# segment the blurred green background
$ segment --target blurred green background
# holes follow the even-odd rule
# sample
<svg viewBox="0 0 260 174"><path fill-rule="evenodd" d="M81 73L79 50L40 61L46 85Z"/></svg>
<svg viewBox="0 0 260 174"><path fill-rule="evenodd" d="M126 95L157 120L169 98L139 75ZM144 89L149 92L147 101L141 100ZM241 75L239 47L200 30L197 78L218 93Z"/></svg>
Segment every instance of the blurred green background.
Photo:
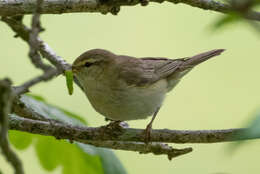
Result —
<svg viewBox="0 0 260 174"><path fill-rule="evenodd" d="M82 14L42 15L42 24L46 31L40 35L56 52L70 63L80 54L88 49L99 48L107 49L115 53L130 55L138 57L147 56L156 56L172 58L178 58L190 56L205 51L218 48L225 48L226 52L215 58L200 65L190 72L168 96L154 124L154 128L183 129L218 129L242 127L260 107L260 99L259 94L260 84L259 77L260 71L259 34L245 23L240 23L212 32L212 25L222 14L203 10L184 5L174 5L166 2L160 5L151 3L148 7L123 7L118 16L95 14ZM185 174L189 173L202 174L211 174L224 173L231 174L258 173L260 169L258 157L260 153L259 142L250 141L247 146L243 146L232 154L228 153L227 149L228 143L210 144L196 144L172 145L176 147L185 147L190 146L194 148L194 152L169 161L166 156L142 155L133 152L115 151L129 173L148 173L152 174L161 173L172 173ZM28 45L19 39L13 38L14 34L4 23L0 23L0 55L2 61L0 65L0 78L8 76L13 80L14 84L18 85L42 72L32 66L28 57ZM107 124L102 116L95 112L82 92L77 88L72 96L68 96L64 77L60 76L50 82L38 84L30 90L35 94L42 95L51 103L68 109L81 115L93 126L98 126ZM23 161L26 174L41 174L46 173L39 164L34 151L31 147L29 150L17 152ZM149 120L129 121L131 127L145 128ZM9 174L13 171L0 155L0 166L5 174ZM59 174L62 169L58 168L51 174ZM26 16L26 23L30 24L30 16Z"/></svg>

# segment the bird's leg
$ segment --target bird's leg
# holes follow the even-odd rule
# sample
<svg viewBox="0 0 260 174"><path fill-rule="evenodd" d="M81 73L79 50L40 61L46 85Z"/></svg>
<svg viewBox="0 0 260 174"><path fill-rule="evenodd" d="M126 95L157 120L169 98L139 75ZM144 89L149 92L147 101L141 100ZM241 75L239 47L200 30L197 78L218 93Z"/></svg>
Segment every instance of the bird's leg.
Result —
<svg viewBox="0 0 260 174"><path fill-rule="evenodd" d="M154 113L150 122L149 123L146 127L145 132L145 143L148 143L150 140L150 135L152 128L152 124L156 117L156 116L158 113L160 109L160 107L158 107Z"/></svg>

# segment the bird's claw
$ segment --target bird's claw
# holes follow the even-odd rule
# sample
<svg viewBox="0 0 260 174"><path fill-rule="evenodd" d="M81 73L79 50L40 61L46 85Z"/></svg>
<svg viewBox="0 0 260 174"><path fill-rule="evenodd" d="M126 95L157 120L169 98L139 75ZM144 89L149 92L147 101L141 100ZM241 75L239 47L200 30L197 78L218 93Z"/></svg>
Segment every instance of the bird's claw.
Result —
<svg viewBox="0 0 260 174"><path fill-rule="evenodd" d="M147 6L149 4L149 0L140 0L140 4L143 6Z"/></svg>
<svg viewBox="0 0 260 174"><path fill-rule="evenodd" d="M103 127L107 129L112 129L113 130L125 128L129 127L127 123L122 121L111 121L110 123L104 126Z"/></svg>

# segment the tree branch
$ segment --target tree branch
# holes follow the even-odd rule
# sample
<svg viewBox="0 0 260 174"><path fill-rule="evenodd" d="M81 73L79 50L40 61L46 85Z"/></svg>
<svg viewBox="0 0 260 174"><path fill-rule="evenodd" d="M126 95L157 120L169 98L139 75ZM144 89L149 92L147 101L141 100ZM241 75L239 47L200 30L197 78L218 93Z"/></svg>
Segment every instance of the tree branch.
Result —
<svg viewBox="0 0 260 174"><path fill-rule="evenodd" d="M141 129L133 129L120 126L102 126L97 128L73 126L58 120L50 120L38 113L27 107L20 99L16 98L13 107L13 112L17 115L23 117L10 116L9 120L10 124L9 128L15 130L48 136L53 136L59 139L67 139L73 142L74 140L82 143L89 144L99 147L132 151L137 151L140 153L152 153L157 155L166 154L169 159L191 152L192 148L176 149L171 147L166 144L162 144L161 142L176 143L211 143L233 141L247 139L260 138L258 137L244 138L243 134L246 129L237 129L215 130L198 130L194 131L184 130L169 130L165 129L159 130L152 130L149 144L145 144L145 130Z"/></svg>
<svg viewBox="0 0 260 174"><path fill-rule="evenodd" d="M50 80L57 75L58 75L58 71L55 69L53 68L43 74L32 79L26 82L19 86L13 87L15 94L18 95L25 94L23 93L29 92L29 88L36 84L38 84L40 82L44 81L48 81Z"/></svg>
<svg viewBox="0 0 260 174"><path fill-rule="evenodd" d="M16 31L16 37L18 36L20 37L30 45L30 53L31 59L34 65L44 70L45 72L44 74L34 78L26 82L20 86L14 87L15 93L18 95L28 92L30 87L40 82L49 80L58 75L62 73L66 70L71 69L71 65L69 64L63 59L54 52L48 45L48 44L43 41L38 37L39 27L38 28L36 27L40 24L37 22L39 20L39 16L37 15L33 18L32 27L34 32L33 32L23 24L21 18L17 19L17 17L2 17L1 20L7 24L15 33ZM57 69L51 67L46 65L42 62L37 50L39 50L41 54L53 64ZM35 45L39 45L36 47L35 49Z"/></svg>
<svg viewBox="0 0 260 174"><path fill-rule="evenodd" d="M11 88L11 83L9 80L5 79L0 81L0 129L0 147L4 156L6 157L7 161L9 161L13 167L15 171L15 174L24 174L22 164L20 160L17 156L12 150L9 145L8 138L7 140L8 122L8 114L10 113L12 104L13 96Z"/></svg>
<svg viewBox="0 0 260 174"><path fill-rule="evenodd" d="M82 141L84 140L81 141L87 144L93 145L97 147L101 147L114 149L118 150L135 151L140 153L141 154L145 154L152 153L155 155L167 155L169 160L170 160L181 155L188 154L186 153L192 152L192 148L185 148L181 149L171 148L173 147L166 145L168 144L159 143L151 142L153 143L146 144L142 142L137 142L117 141Z"/></svg>
<svg viewBox="0 0 260 174"><path fill-rule="evenodd" d="M42 40L38 37L36 39L39 46L39 50L41 54L55 66L58 70L57 74L61 74L62 73L66 70L71 69L71 65L67 63L64 59L57 55L56 54L49 46L49 45ZM22 22L14 19L15 18L9 17L2 17L1 20L7 24L17 35L15 36L18 36L28 43L29 41L30 29L25 26Z"/></svg>
<svg viewBox="0 0 260 174"><path fill-rule="evenodd" d="M122 150L133 151L138 152L142 154L152 153L156 155L167 155L169 160L178 156L186 154L192 151L192 148L187 148L179 149L173 148L167 145L168 144L158 143L154 142L149 144L148 145L142 142L137 142L133 141L129 142L125 141L116 141L110 140L112 141L101 140L79 139L80 138L74 139L74 136L68 137L66 137L60 136L60 125L62 125L68 128L68 129L72 128L79 129L79 127L74 127L65 123L49 120L50 121L45 121L33 120L25 118L13 116L10 116L9 119L10 124L9 128L15 130L25 131L24 127L30 126L30 127L26 132L38 134L39 133L37 130L40 130L37 124L38 123L43 124L39 127L41 127L45 130L48 129L50 134L46 133L48 134L42 133L46 131L44 131L39 134L44 135L53 136L59 139L68 139L71 143L74 140L81 143L93 145L99 147L109 148L118 150ZM32 130L37 128L36 132L32 131ZM46 125L50 126L49 128L45 127ZM27 131L30 129L31 131ZM21 123L21 126L17 126L20 125ZM45 128L42 127L43 125Z"/></svg>
<svg viewBox="0 0 260 174"><path fill-rule="evenodd" d="M192 151L192 148L177 149L171 147L166 144L160 143L152 143L148 145L142 142L138 142L114 141L107 141L97 140L99 141L92 140L88 140L84 139L86 140L80 140L79 142L92 145L99 147L103 147L107 148L124 150L133 151L138 151L138 152L143 154L152 153L156 155L167 155L169 160L170 160L175 157L186 154ZM16 114L17 115L10 116L9 120L10 119L17 123L17 120L24 120L24 119L30 122L31 121L41 121L44 123L50 124L50 126L58 124L58 123L69 127L72 125L69 125L60 120L55 120L49 119L40 114L36 112L25 104L20 98L16 97L13 102L12 112ZM60 131L55 128L52 131L53 135L58 139L60 139L59 132ZM74 138L68 138L69 142L73 142ZM11 123L10 126L12 125Z"/></svg>
<svg viewBox="0 0 260 174"><path fill-rule="evenodd" d="M29 35L29 39L28 43L30 48L29 55L30 58L32 63L34 64L36 68L40 68L41 69L45 72L46 72L53 68L52 67L44 63L43 62L39 53L38 54L39 45L37 40L39 32L43 31L43 30L40 23L40 16L41 8L43 1L44 0L37 0L36 10L35 8L34 13L34 14L32 18L31 30Z"/></svg>
<svg viewBox="0 0 260 174"><path fill-rule="evenodd" d="M33 120L17 117L10 117L10 129L28 132L31 133L49 136L54 136L61 139L68 139L75 140L80 142L89 141L126 141L141 142L145 142L145 137L144 130L142 129L124 128L114 130L101 127L94 128L92 127L82 127L74 126L62 123L51 123L43 121ZM242 135L246 129L234 129L212 130L177 130L159 129L151 131L151 136L150 141L153 142L178 143L209 143L228 142L242 140L253 139L260 138L260 137L255 137L247 138L238 135Z"/></svg>
<svg viewBox="0 0 260 174"><path fill-rule="evenodd" d="M116 14L120 11L120 6L135 6L143 1L137 0L106 0L108 1L100 0L83 0L79 1L75 0L44 0L42 7L42 14L60 14L64 13L85 12L99 12L104 14L109 13ZM7 0L5 1L0 1L0 16L5 16L29 14L33 13L36 5L36 1L16 0ZM151 2L160 3L164 2L168 2L176 4L179 3L183 3L191 6L200 8L206 10L210 10L223 13L226 13L233 10L233 9L229 4L223 3L213 0L150 0ZM260 21L260 13L258 12L252 11L247 14L246 18L254 20Z"/></svg>

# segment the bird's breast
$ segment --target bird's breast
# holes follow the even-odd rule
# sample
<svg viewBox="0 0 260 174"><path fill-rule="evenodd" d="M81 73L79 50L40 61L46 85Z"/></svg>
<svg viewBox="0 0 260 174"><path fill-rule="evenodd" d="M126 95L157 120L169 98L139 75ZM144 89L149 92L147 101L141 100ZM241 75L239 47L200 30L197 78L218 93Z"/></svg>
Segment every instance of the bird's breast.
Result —
<svg viewBox="0 0 260 174"><path fill-rule="evenodd" d="M86 94L90 102L97 112L98 112L104 116L113 120L122 120L120 121L130 120L143 119L147 117L152 115L158 107L160 107L165 97L167 90L167 81L163 79L156 82L148 86L143 87L131 86L127 86L127 84L122 81L119 85L112 85L108 83L101 80L89 79L87 85L85 86Z"/></svg>

